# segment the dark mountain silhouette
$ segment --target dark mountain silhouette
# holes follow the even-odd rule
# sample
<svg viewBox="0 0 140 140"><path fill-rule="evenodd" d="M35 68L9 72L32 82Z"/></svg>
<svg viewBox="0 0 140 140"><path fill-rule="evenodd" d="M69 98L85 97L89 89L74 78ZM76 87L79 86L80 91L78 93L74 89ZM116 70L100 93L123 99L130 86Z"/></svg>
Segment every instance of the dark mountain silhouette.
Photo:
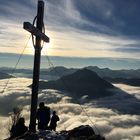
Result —
<svg viewBox="0 0 140 140"><path fill-rule="evenodd" d="M40 83L40 89L54 89L61 90L69 92L71 96L78 98L83 96L88 94L89 98L97 98L111 95L114 94L110 92L109 89L114 88L114 86L105 80L101 78L94 72L90 70L86 69L81 69L72 74L65 76L63 76L59 79L55 81L41 82Z"/></svg>
<svg viewBox="0 0 140 140"><path fill-rule="evenodd" d="M95 72L101 77L103 78L104 77L119 78L138 78L139 77L140 79L140 69L134 70L133 69L127 70L112 70L108 68L99 68L96 66L90 66L86 67L86 68Z"/></svg>
<svg viewBox="0 0 140 140"><path fill-rule="evenodd" d="M15 77L11 75L3 72L0 72L0 79L5 79Z"/></svg>
<svg viewBox="0 0 140 140"><path fill-rule="evenodd" d="M45 74L49 75L53 75L61 77L62 76L71 74L78 70L79 69L71 68L66 68L62 66L57 66L57 67L46 69L41 69L41 74L45 75Z"/></svg>
<svg viewBox="0 0 140 140"><path fill-rule="evenodd" d="M112 70L108 68L100 68L96 66L89 66L85 68L95 72L101 77L106 80L112 83L122 83L134 86L140 86L140 69L134 70ZM63 76L65 76L73 73L77 71L79 69L73 68L66 68L61 66L57 66L57 67L45 69L41 69L40 74L40 78L46 80L56 80ZM16 69L16 71L14 73L15 76L21 77L25 77L32 78L32 73L33 73L31 69ZM11 68L1 67L0 70L1 71L0 75L0 79L3 79L12 77L11 74L13 69Z"/></svg>
<svg viewBox="0 0 140 140"><path fill-rule="evenodd" d="M95 72L101 77L104 78L104 77L115 78L123 78L127 79L134 78L140 78L140 69L134 70L133 69L127 70L114 70L107 68L100 68L96 66L87 66L89 67L85 67L85 68ZM68 68L60 66L57 66L57 67L45 69L45 68L40 70L40 75L46 76L46 78L48 78L47 76L54 76L57 77L52 79L57 79L65 75L68 75L73 73L77 71L79 69L73 68ZM32 77L32 70L30 69L16 69L15 74L17 73L21 75L24 74L25 77ZM2 67L1 69L0 67L0 71L6 73L11 74L12 70L12 68L10 68ZM45 79L47 80L49 79ZM43 77L42 78L43 80Z"/></svg>
<svg viewBox="0 0 140 140"><path fill-rule="evenodd" d="M140 79L140 69L134 70L133 69L127 70L114 70L107 68L100 68L96 66L87 66L89 67L85 67L85 68L95 72L101 77L103 78L104 77L119 78L137 78L139 77ZM56 67L48 69L43 69L41 70L41 74L45 75L45 74L49 75L53 75L61 77L62 76L66 75L71 74L77 71L79 69L73 68L68 68L60 66L58 67Z"/></svg>
<svg viewBox="0 0 140 140"><path fill-rule="evenodd" d="M47 140L55 140L53 139L58 140L105 140L105 137L102 136L98 134L99 135L95 134L95 133L92 127L88 125L83 125L79 126L67 131L68 130L60 131L62 132L49 131L51 130L36 132L37 133L32 133L28 132L23 135L18 137L18 138L15 139L18 140L16 139L32 140L40 140L38 139ZM9 139L4 139L7 140Z"/></svg>
<svg viewBox="0 0 140 140"><path fill-rule="evenodd" d="M79 69L70 68L66 68L62 66L56 66L58 67L51 68L45 69L47 68L42 68L40 71L40 77L41 79L50 80L55 80L61 77L62 76L67 75L73 73ZM16 76L21 77L25 77L32 78L33 71L31 70L33 69L16 69L14 73ZM13 68L3 67L1 67L0 70L1 72L5 72L6 73L11 74L13 70Z"/></svg>
<svg viewBox="0 0 140 140"><path fill-rule="evenodd" d="M104 79L112 83L120 83L127 84L133 86L138 86L139 88L140 84L140 78L132 78L128 79L124 78L115 78L105 77Z"/></svg>
<svg viewBox="0 0 140 140"><path fill-rule="evenodd" d="M17 69L13 72L15 73L21 73L28 74L32 74L32 69ZM11 74L13 71L13 68L11 67L0 67L0 71L6 73Z"/></svg>

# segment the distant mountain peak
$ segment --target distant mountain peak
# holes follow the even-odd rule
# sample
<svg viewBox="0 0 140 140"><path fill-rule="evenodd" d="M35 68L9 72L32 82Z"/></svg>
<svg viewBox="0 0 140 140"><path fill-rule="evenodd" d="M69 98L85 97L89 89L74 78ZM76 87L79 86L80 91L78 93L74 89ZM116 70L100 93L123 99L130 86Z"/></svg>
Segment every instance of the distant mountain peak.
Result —
<svg viewBox="0 0 140 140"><path fill-rule="evenodd" d="M3 72L0 72L0 79L2 79L13 78L15 77L11 75Z"/></svg>
<svg viewBox="0 0 140 140"><path fill-rule="evenodd" d="M81 69L70 75L75 76L80 76L82 77L87 76L85 77L92 76L96 76L94 77L98 76L97 73L86 68L82 68L84 69Z"/></svg>
<svg viewBox="0 0 140 140"><path fill-rule="evenodd" d="M40 85L40 88L44 88L42 89L49 88L54 89L68 91L72 97L80 98L85 95L87 95L91 98L95 98L107 96L112 95L109 91L107 91L108 89L113 88L114 88L114 86L97 75L96 72L94 72L85 68L83 69L81 69L71 74L64 76L63 76L59 79L55 81L50 81L46 83L42 82Z"/></svg>

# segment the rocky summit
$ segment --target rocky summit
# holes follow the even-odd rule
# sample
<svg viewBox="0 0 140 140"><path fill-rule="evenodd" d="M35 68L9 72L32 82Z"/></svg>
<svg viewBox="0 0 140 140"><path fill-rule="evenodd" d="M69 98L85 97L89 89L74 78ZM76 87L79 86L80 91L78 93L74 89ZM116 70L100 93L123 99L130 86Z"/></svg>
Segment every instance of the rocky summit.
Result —
<svg viewBox="0 0 140 140"><path fill-rule="evenodd" d="M105 140L105 138L104 137L100 135L96 135L94 132L93 128L88 125L82 125L80 126L75 128L71 130L67 131L56 132L47 130L46 131L42 131L34 133L27 132L24 136L20 136L20 137L13 139L16 140Z"/></svg>

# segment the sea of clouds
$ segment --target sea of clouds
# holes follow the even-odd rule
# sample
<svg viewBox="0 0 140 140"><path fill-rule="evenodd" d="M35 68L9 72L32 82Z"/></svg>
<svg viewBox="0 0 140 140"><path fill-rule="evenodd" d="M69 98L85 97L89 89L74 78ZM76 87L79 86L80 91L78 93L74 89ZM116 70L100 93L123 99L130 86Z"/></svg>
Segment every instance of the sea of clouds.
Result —
<svg viewBox="0 0 140 140"><path fill-rule="evenodd" d="M39 101L45 101L46 105L50 106L52 110L56 110L60 118L58 125L57 130L68 130L83 124L87 124L91 125L96 133L99 133L105 136L107 140L140 140L140 87L134 87L122 84L116 84L114 85L119 88L115 90L116 94L112 96L99 99L93 100L86 102L85 98L82 98L81 101L82 105L79 105L75 100L73 103L71 98L63 94L59 91L53 90L45 90L39 91ZM11 114L13 108L18 106L22 108L22 114L26 121L26 125L30 124L29 123L30 101L31 91L28 87L32 82L32 80L27 78L12 78L9 82L7 88L4 88L8 80L9 79L0 80L0 92L1 90L0 99L0 135L1 139L8 137L8 130L10 126Z"/></svg>

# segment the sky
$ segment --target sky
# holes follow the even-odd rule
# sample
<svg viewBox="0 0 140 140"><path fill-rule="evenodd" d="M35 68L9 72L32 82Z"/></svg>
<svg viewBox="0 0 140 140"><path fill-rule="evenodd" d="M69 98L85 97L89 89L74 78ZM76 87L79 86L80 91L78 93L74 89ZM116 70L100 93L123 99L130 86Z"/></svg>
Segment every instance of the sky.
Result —
<svg viewBox="0 0 140 140"><path fill-rule="evenodd" d="M140 21L139 15L140 13L140 0L75 0L44 0L45 4L44 22L47 36L51 37L50 38L50 43L44 44L44 51L47 51L49 55L54 56L64 56L69 57L73 56L78 57L104 57L127 58L134 58L139 59L140 51L140 43L139 39L140 35L140 27L139 29ZM32 46L31 39L29 41L29 33L23 29L23 22L26 21L32 22L37 12L37 0L21 0L23 1L15 0L5 0L7 1L0 0L0 40L0 53L21 53L27 42L28 42L27 49L23 52L26 54L33 54L34 50Z"/></svg>

